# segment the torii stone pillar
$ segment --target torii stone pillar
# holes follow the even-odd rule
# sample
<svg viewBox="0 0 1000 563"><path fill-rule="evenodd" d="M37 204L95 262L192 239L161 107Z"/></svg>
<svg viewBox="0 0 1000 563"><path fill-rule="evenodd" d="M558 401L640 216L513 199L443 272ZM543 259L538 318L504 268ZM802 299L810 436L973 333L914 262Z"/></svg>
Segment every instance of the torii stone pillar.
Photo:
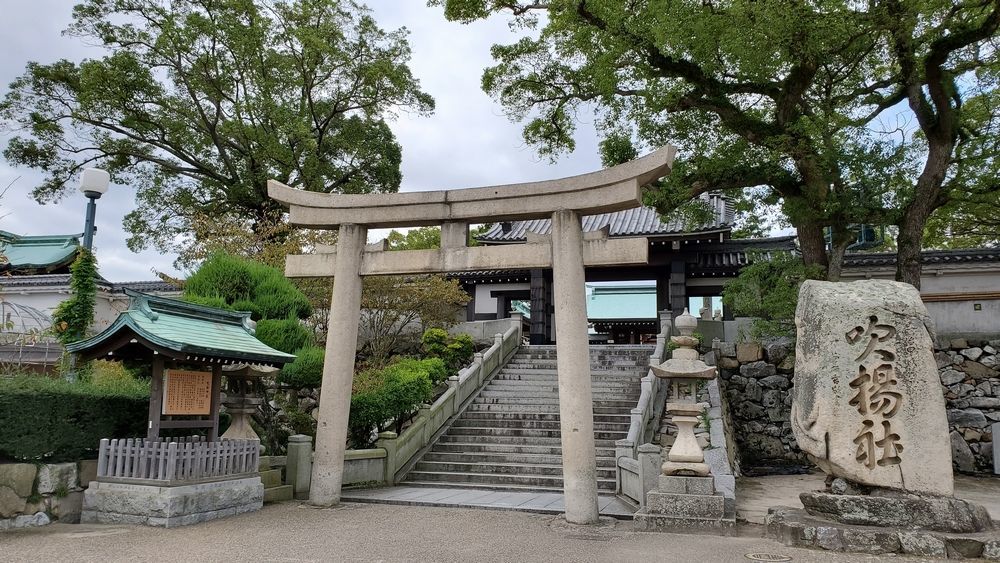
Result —
<svg viewBox="0 0 1000 563"><path fill-rule="evenodd" d="M584 279L584 268L648 263L648 245L646 239L609 239L607 229L582 235L581 216L629 209L641 205L641 188L668 173L676 150L669 145L639 159L601 171L558 180L458 190L389 194L332 194L294 189L271 180L268 186L269 196L289 207L289 224L310 228L340 230L335 249L319 248L316 254L287 256L285 273L290 277L335 277L333 292L310 497L310 503L324 507L339 503L343 475L343 465L360 310L361 277L367 275L406 275L485 270L552 268L554 277L557 355L566 519L574 523L592 523L598 520L596 457ZM526 244L489 247L467 247L468 224L545 217L552 218L552 236L528 235ZM441 225L441 249L385 252L385 245L365 245L367 229Z"/></svg>
<svg viewBox="0 0 1000 563"><path fill-rule="evenodd" d="M592 523L598 521L599 513L596 472L596 453L594 431L591 374L581 219L574 211L560 210L553 213L551 235L555 308L558 388L563 468L563 482L566 520L572 523Z"/></svg>
<svg viewBox="0 0 1000 563"><path fill-rule="evenodd" d="M339 503L343 479L344 459L359 326L359 316L362 289L361 262L367 236L367 228L354 224L340 225L336 246L335 281L331 299L322 383L322 395L317 422L317 435L309 502L314 505L329 506Z"/></svg>

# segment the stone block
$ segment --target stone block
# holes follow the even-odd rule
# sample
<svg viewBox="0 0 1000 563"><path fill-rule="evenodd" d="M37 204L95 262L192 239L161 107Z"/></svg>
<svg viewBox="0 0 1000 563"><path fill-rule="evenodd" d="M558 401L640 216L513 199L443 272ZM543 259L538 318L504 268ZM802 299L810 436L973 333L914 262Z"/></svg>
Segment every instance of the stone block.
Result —
<svg viewBox="0 0 1000 563"><path fill-rule="evenodd" d="M1000 561L1000 539L985 542L984 545L981 557L987 560Z"/></svg>
<svg viewBox="0 0 1000 563"><path fill-rule="evenodd" d="M735 358L736 354L736 347L735 343L731 342L720 342L719 346L719 350L720 354L723 358Z"/></svg>
<svg viewBox="0 0 1000 563"><path fill-rule="evenodd" d="M800 493L799 498L808 513L816 517L834 520L843 524L860 526L887 527L944 532L967 533L980 532L992 528L992 522L984 506L952 497L925 495L911 495L889 492L883 495L840 495L818 492Z"/></svg>
<svg viewBox="0 0 1000 563"><path fill-rule="evenodd" d="M949 386L957 384L963 381L967 377L965 373L954 369L945 369L940 372L940 377L942 384Z"/></svg>
<svg viewBox="0 0 1000 563"><path fill-rule="evenodd" d="M68 523L79 523L83 507L84 493L80 491L74 491L63 497L52 497L50 500L52 515L61 522Z"/></svg>
<svg viewBox="0 0 1000 563"><path fill-rule="evenodd" d="M667 476L666 476L660 475L658 481L658 491L665 493L701 495L713 495L715 491L714 488L714 479L710 477Z"/></svg>
<svg viewBox="0 0 1000 563"><path fill-rule="evenodd" d="M995 423L991 425L993 464L993 473L1000 476L1000 423Z"/></svg>
<svg viewBox="0 0 1000 563"><path fill-rule="evenodd" d="M984 541L973 537L948 537L945 541L948 558L980 558L984 550Z"/></svg>
<svg viewBox="0 0 1000 563"><path fill-rule="evenodd" d="M953 463L954 467L960 471L970 473L975 471L975 460L974 456L962 434L954 430L950 435L951 450Z"/></svg>
<svg viewBox="0 0 1000 563"><path fill-rule="evenodd" d="M844 551L844 543L840 529L827 526L820 526L815 528L815 543L817 547L832 551Z"/></svg>
<svg viewBox="0 0 1000 563"><path fill-rule="evenodd" d="M736 359L728 357L724 357L719 359L718 363L718 367L724 370L737 370L740 366L739 362Z"/></svg>
<svg viewBox="0 0 1000 563"><path fill-rule="evenodd" d="M0 518L9 518L21 513L25 510L26 504L26 499L17 494L13 489L4 486L0 486Z"/></svg>
<svg viewBox="0 0 1000 563"><path fill-rule="evenodd" d="M9 464L0 464L0 487L6 487L10 489L19 496L26 498L32 494L34 481L37 473L37 468L34 464L14 463Z"/></svg>
<svg viewBox="0 0 1000 563"><path fill-rule="evenodd" d="M98 460L82 460L78 462L78 484L80 488L84 489L88 487L91 482L96 480L97 474L97 470Z"/></svg>
<svg viewBox="0 0 1000 563"><path fill-rule="evenodd" d="M85 492L82 521L86 523L120 523L172 527L200 522L259 509L263 506L264 489L259 476L201 484L167 487L105 483L97 482Z"/></svg>
<svg viewBox="0 0 1000 563"><path fill-rule="evenodd" d="M21 515L13 519L13 528L20 528L35 527L47 525L51 522L47 514L43 512L39 512L32 515Z"/></svg>
<svg viewBox="0 0 1000 563"><path fill-rule="evenodd" d="M951 358L950 354L946 352L939 352L934 352L934 356L936 363L938 370L950 366L954 363Z"/></svg>
<svg viewBox="0 0 1000 563"><path fill-rule="evenodd" d="M958 427L964 427L985 428L988 424L987 420L982 411L972 408L966 409L948 409L947 414L948 422L952 425Z"/></svg>
<svg viewBox="0 0 1000 563"><path fill-rule="evenodd" d="M740 367L740 371L741 375L751 378L760 379L775 375L776 373L776 367L773 365L763 361L754 361L756 362L746 363Z"/></svg>
<svg viewBox="0 0 1000 563"><path fill-rule="evenodd" d="M651 514L666 515L677 518L702 519L711 520L722 519L725 514L724 496L720 495L701 495L649 492L647 496L645 509Z"/></svg>
<svg viewBox="0 0 1000 563"><path fill-rule="evenodd" d="M938 538L926 533L914 532L899 532L898 537L902 553L910 555L937 557L943 558L947 556L945 542Z"/></svg>
<svg viewBox="0 0 1000 563"><path fill-rule="evenodd" d="M890 531L868 530L844 529L841 534L845 551L874 554L888 554L900 551L900 542L897 533Z"/></svg>
<svg viewBox="0 0 1000 563"><path fill-rule="evenodd" d="M975 361L979 359L983 354L983 350L978 347L967 348L959 352L968 359Z"/></svg>
<svg viewBox="0 0 1000 563"><path fill-rule="evenodd" d="M952 339L950 343L951 348L957 350L968 348L968 341L965 339Z"/></svg>
<svg viewBox="0 0 1000 563"><path fill-rule="evenodd" d="M42 465L39 469L38 476L38 492L41 494L50 494L62 490L66 492L71 491L76 489L78 480L77 475L77 463L72 463L49 464Z"/></svg>
<svg viewBox="0 0 1000 563"><path fill-rule="evenodd" d="M794 348L794 340L784 337L768 343L764 347L765 355L768 362L777 365L781 363L790 353Z"/></svg>
<svg viewBox="0 0 1000 563"><path fill-rule="evenodd" d="M763 350L760 344L756 342L742 342L736 344L736 359L742 364L760 361L763 357Z"/></svg>
<svg viewBox="0 0 1000 563"><path fill-rule="evenodd" d="M776 389L785 390L791 387L791 383L787 377L783 375L772 375L760 379L759 382L763 387L770 389Z"/></svg>
<svg viewBox="0 0 1000 563"><path fill-rule="evenodd" d="M1000 372L994 369L990 368L979 362L973 361L964 361L958 365L956 369L964 372L970 377L974 379L979 380L994 378L1000 376Z"/></svg>

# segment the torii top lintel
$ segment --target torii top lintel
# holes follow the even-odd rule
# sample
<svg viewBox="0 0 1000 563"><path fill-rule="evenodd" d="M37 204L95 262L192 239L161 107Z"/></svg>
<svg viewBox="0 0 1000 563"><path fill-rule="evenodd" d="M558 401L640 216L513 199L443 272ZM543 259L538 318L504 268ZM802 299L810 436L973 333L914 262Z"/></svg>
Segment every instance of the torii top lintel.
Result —
<svg viewBox="0 0 1000 563"><path fill-rule="evenodd" d="M550 216L553 211L563 209L589 215L630 209L641 205L641 188L670 172L676 149L668 145L640 158L600 171L554 180L464 189L382 194L329 194L292 188L274 180L268 182L268 196L290 208L289 220L292 225L314 228L335 228L342 224L357 224L372 228L383 228L437 225L447 222L495 222L501 220L518 220Z"/></svg>

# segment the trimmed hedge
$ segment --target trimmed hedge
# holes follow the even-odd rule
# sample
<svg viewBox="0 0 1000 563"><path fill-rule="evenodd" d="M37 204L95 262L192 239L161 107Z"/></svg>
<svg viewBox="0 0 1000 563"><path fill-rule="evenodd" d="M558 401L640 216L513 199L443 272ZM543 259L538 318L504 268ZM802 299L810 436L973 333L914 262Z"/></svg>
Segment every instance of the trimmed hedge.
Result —
<svg viewBox="0 0 1000 563"><path fill-rule="evenodd" d="M185 281L184 300L204 303L205 298L220 298L225 308L251 312L254 320L266 319L307 318L312 312L312 307L306 295L300 290L277 269L245 258L220 253L212 255Z"/></svg>
<svg viewBox="0 0 1000 563"><path fill-rule="evenodd" d="M424 332L421 339L422 349L425 356L442 359L450 376L454 375L472 360L475 350L474 342L468 334L459 334L453 337L445 330L440 328L430 328Z"/></svg>
<svg viewBox="0 0 1000 563"><path fill-rule="evenodd" d="M319 387L322 382L322 378L325 354L324 349L316 346L306 346L295 351L296 359L283 367L277 378L278 382L297 388L310 387Z"/></svg>
<svg viewBox="0 0 1000 563"><path fill-rule="evenodd" d="M404 359L381 370L370 370L356 374L353 385L349 418L349 437L354 448L363 449L372 447L379 431L392 427L398 434L406 422L411 418L421 404L429 401L433 396L432 371L436 377L448 376L441 359L416 360Z"/></svg>
<svg viewBox="0 0 1000 563"><path fill-rule="evenodd" d="M277 350L291 354L309 344L313 342L313 334L298 319L265 319L258 321L255 333L256 338L265 344Z"/></svg>
<svg viewBox="0 0 1000 563"><path fill-rule="evenodd" d="M20 376L10 378L0 377L0 459L47 462L73 461L95 457L101 438L140 437L146 435L149 395L148 384L132 380L115 380L104 383L73 383L63 380L34 376Z"/></svg>

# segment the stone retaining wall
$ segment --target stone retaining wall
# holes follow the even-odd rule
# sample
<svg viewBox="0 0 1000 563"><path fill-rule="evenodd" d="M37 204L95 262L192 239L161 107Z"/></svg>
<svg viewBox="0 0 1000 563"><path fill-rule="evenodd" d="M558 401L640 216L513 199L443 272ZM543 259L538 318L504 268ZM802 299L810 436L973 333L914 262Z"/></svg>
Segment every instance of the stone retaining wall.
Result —
<svg viewBox="0 0 1000 563"><path fill-rule="evenodd" d="M732 418L735 440L741 459L747 468L779 462L809 462L798 448L790 427L791 388L794 382L794 343L786 339L763 344L753 343L714 343L714 353L706 354L706 361L719 365L722 388ZM956 471L964 473L995 473L992 424L1000 422L1000 340L956 339L937 343L935 353L945 398L951 436L953 464Z"/></svg>
<svg viewBox="0 0 1000 563"><path fill-rule="evenodd" d="M82 510L84 490L96 478L97 460L84 461L54 464L10 463L0 463L0 530L45 525L55 520L78 524Z"/></svg>
<svg viewBox="0 0 1000 563"><path fill-rule="evenodd" d="M765 344L717 342L713 344L714 354L707 354L706 359L717 364L720 374L722 393L727 402L732 422L735 442L744 469L777 463L802 462L807 461L796 443L790 426L791 388L793 384L794 344L789 338Z"/></svg>
<svg viewBox="0 0 1000 563"><path fill-rule="evenodd" d="M957 339L938 343L935 355L945 396L951 439L953 463L956 470L965 473L994 473L994 454L992 425L1000 421L1000 340L989 341Z"/></svg>

